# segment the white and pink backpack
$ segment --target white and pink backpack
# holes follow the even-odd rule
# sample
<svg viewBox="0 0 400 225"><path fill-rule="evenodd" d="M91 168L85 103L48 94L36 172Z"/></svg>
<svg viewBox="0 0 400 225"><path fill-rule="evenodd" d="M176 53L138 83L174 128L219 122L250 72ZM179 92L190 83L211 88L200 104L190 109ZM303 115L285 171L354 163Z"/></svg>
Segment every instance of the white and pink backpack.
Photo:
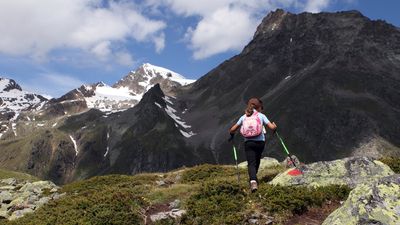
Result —
<svg viewBox="0 0 400 225"><path fill-rule="evenodd" d="M257 111L254 111L252 115L251 116L247 116L245 115L244 117L240 131L240 132L245 138L249 138L259 136L262 132L263 127Z"/></svg>

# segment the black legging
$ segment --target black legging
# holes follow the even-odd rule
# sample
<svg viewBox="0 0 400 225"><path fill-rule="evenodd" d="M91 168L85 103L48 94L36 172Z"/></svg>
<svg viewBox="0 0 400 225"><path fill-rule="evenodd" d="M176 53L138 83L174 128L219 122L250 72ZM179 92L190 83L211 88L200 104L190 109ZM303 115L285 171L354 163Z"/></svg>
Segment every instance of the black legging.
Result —
<svg viewBox="0 0 400 225"><path fill-rule="evenodd" d="M256 180L258 183L257 175L256 177L259 168L261 156L264 149L265 143L264 141L246 141L245 144L245 151L248 164L248 171L250 180Z"/></svg>

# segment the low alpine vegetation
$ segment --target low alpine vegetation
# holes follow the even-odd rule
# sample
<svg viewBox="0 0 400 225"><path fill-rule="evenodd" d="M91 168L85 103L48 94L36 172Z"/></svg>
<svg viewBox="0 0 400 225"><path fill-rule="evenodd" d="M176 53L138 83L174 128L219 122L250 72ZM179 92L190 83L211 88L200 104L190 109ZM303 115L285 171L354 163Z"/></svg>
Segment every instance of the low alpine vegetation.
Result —
<svg viewBox="0 0 400 225"><path fill-rule="evenodd" d="M152 209L157 208L168 210L170 203L179 200L179 208L187 212L180 218L174 219L170 218L153 222L157 224L247 224L249 219L256 213L274 217L276 222L283 222L295 214L301 214L305 212L311 207L318 207L329 201L338 201L346 199L350 189L342 186L332 186L315 188L271 186L267 182L283 169L281 168L271 168L260 171L260 181L259 190L255 193L251 193L248 189L246 169L240 169L239 174L241 178L238 184L236 168L231 166L202 165L191 168L182 169L167 173L142 174L133 176L121 175L113 175L94 177L87 180L75 182L64 186L61 191L68 193L65 197L47 204L37 210L32 214L28 214L22 218L8 223L13 225L28 224L67 224L147 224L151 215L155 213ZM264 220L260 217L259 222Z"/></svg>
<svg viewBox="0 0 400 225"><path fill-rule="evenodd" d="M390 167L394 172L399 174L400 172L400 158L392 157L384 157L386 158L381 158L380 161L384 163Z"/></svg>

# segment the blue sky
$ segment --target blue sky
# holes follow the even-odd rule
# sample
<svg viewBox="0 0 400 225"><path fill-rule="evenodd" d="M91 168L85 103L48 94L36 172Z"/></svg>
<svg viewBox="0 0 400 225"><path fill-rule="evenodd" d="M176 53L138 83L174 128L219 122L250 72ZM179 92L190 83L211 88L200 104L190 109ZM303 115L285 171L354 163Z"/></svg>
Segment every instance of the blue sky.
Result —
<svg viewBox="0 0 400 225"><path fill-rule="evenodd" d="M382 19L400 28L400 1L396 0L220 0L91 0L13 0L15 1L0 1L0 72L0 76L15 79L24 89L57 97L82 84L102 81L111 85L135 68L146 62L167 68L193 79L197 79L224 61L239 53L251 39L257 26L268 12L277 8L282 8L294 13L303 12L338 11L355 9L372 19Z"/></svg>

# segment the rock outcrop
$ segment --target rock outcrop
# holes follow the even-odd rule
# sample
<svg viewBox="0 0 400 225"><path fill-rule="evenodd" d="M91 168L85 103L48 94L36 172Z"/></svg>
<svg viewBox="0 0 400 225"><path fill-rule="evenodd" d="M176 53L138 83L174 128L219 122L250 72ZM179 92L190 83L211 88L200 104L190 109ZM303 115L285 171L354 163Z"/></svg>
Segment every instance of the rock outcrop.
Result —
<svg viewBox="0 0 400 225"><path fill-rule="evenodd" d="M60 198L63 194L58 193L59 189L60 188L53 183L49 181L37 181L35 182L21 181L14 178L9 178L0 180L0 221L3 219L14 220L19 218L23 216L28 213L31 213L51 200Z"/></svg>
<svg viewBox="0 0 400 225"><path fill-rule="evenodd" d="M301 175L293 176L288 173L294 169L290 169L276 176L271 182L270 184L287 186L296 185L319 186L324 186L336 184L341 185L347 185L352 188L356 187L359 184L367 182L372 182L380 178L395 174L388 166L381 162L368 157L351 157L332 161L323 161L301 166L299 168L302 173Z"/></svg>
<svg viewBox="0 0 400 225"><path fill-rule="evenodd" d="M343 224L352 225L382 224L389 225L395 225L400 224L400 174L395 175L382 178L375 182L362 184L358 185L355 189L351 191L349 197L341 207L335 211L324 221L323 225L339 225Z"/></svg>

